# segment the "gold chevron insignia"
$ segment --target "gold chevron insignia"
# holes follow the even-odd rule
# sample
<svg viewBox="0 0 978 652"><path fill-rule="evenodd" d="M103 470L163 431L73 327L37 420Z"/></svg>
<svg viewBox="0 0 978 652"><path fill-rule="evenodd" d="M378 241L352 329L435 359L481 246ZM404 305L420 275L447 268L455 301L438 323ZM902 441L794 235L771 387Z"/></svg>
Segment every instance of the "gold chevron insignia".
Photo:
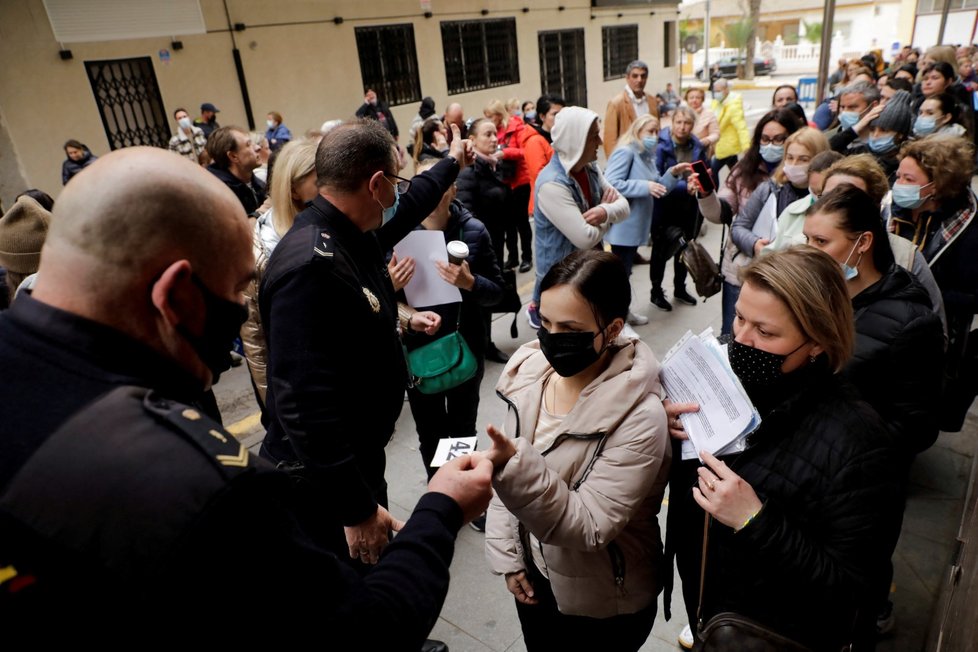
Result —
<svg viewBox="0 0 978 652"><path fill-rule="evenodd" d="M184 418L191 421L195 421L201 419L200 413L193 409L187 408L181 414Z"/></svg>
<svg viewBox="0 0 978 652"><path fill-rule="evenodd" d="M217 455L216 458L222 465L231 466L243 467L247 466L249 457L248 450L243 445L239 444L239 453L236 455Z"/></svg>
<svg viewBox="0 0 978 652"><path fill-rule="evenodd" d="M223 443L227 443L227 439L224 435L214 429L210 429L208 434L217 439Z"/></svg>

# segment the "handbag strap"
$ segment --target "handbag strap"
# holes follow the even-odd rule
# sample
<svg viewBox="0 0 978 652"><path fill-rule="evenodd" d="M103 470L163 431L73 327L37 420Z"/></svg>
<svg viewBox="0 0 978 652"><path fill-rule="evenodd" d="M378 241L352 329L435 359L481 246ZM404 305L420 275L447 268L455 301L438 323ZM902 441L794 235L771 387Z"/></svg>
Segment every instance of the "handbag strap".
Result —
<svg viewBox="0 0 978 652"><path fill-rule="evenodd" d="M703 539L700 570L699 595L696 615L697 623L696 622L697 632L702 631L703 625L703 615L702 615L706 565L707 559L709 526L711 517L709 513L704 511L704 520Z"/></svg>

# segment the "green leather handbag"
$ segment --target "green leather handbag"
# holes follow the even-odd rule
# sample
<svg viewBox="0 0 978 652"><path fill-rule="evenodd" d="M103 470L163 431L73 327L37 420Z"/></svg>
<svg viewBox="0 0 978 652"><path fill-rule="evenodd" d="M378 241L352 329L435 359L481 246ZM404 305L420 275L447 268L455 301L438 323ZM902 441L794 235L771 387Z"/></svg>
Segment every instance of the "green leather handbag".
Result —
<svg viewBox="0 0 978 652"><path fill-rule="evenodd" d="M475 376L477 369L477 362L473 353L459 332L455 331L407 353L408 366L413 379L414 388L424 394L437 394L458 386Z"/></svg>

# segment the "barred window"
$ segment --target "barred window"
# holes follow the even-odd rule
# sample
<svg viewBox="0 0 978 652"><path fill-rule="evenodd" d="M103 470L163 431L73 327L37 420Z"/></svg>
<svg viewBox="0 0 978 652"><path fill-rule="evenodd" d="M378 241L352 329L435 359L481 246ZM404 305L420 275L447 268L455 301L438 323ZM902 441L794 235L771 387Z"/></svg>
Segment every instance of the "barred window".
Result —
<svg viewBox="0 0 978 652"><path fill-rule="evenodd" d="M441 21L441 30L448 94L455 94L519 83L520 79L519 72L515 18L468 21Z"/></svg>
<svg viewBox="0 0 978 652"><path fill-rule="evenodd" d="M638 58L638 24L633 25L611 26L602 27L603 67L605 81L625 77L625 71L628 64Z"/></svg>
<svg viewBox="0 0 978 652"><path fill-rule="evenodd" d="M676 21L666 21L664 24L663 44L664 50L663 57L664 67L668 68L676 65L676 60L678 56L676 36Z"/></svg>
<svg viewBox="0 0 978 652"><path fill-rule="evenodd" d="M538 32L538 38L540 57L540 74L543 94L556 94L566 99L570 105L587 106L587 89L585 67L584 29L569 29Z"/></svg>
<svg viewBox="0 0 978 652"><path fill-rule="evenodd" d="M361 74L364 89L373 88L379 97L391 106L421 101L421 93L413 26L408 24L355 27L355 33L359 57Z"/></svg>

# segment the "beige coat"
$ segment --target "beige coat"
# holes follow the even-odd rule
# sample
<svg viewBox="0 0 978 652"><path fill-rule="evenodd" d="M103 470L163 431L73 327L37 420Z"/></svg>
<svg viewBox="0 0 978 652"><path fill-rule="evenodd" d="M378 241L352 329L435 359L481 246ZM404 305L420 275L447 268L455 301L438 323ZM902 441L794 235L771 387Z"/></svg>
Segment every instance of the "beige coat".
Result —
<svg viewBox="0 0 978 652"><path fill-rule="evenodd" d="M618 340L610 366L586 388L562 424L561 431L553 445L543 454L531 446L546 379L554 372L539 349L539 342L527 343L514 354L497 384L497 392L510 404L505 433L516 437L517 453L493 478L495 493L488 512L486 536L487 560L492 573L503 574L524 570L533 563L525 546L530 531L539 540L555 598L561 613L602 618L636 612L653 603L661 589L662 548L657 519L667 481L671 452L665 412L660 400L659 364L651 350L639 340Z"/></svg>
<svg viewBox="0 0 978 652"><path fill-rule="evenodd" d="M619 138L631 125L636 118L635 109L626 89L609 101L606 112L603 135L603 146L607 157L610 157L617 144ZM646 94L650 114L659 118L658 107L654 97Z"/></svg>
<svg viewBox="0 0 978 652"><path fill-rule="evenodd" d="M248 318L241 328L240 333L244 352L256 391L263 405L266 399L267 383L267 345L259 309L259 289L269 257L260 234L260 221L255 221L253 232L253 251L256 261L255 276L249 283L244 293L248 312Z"/></svg>

